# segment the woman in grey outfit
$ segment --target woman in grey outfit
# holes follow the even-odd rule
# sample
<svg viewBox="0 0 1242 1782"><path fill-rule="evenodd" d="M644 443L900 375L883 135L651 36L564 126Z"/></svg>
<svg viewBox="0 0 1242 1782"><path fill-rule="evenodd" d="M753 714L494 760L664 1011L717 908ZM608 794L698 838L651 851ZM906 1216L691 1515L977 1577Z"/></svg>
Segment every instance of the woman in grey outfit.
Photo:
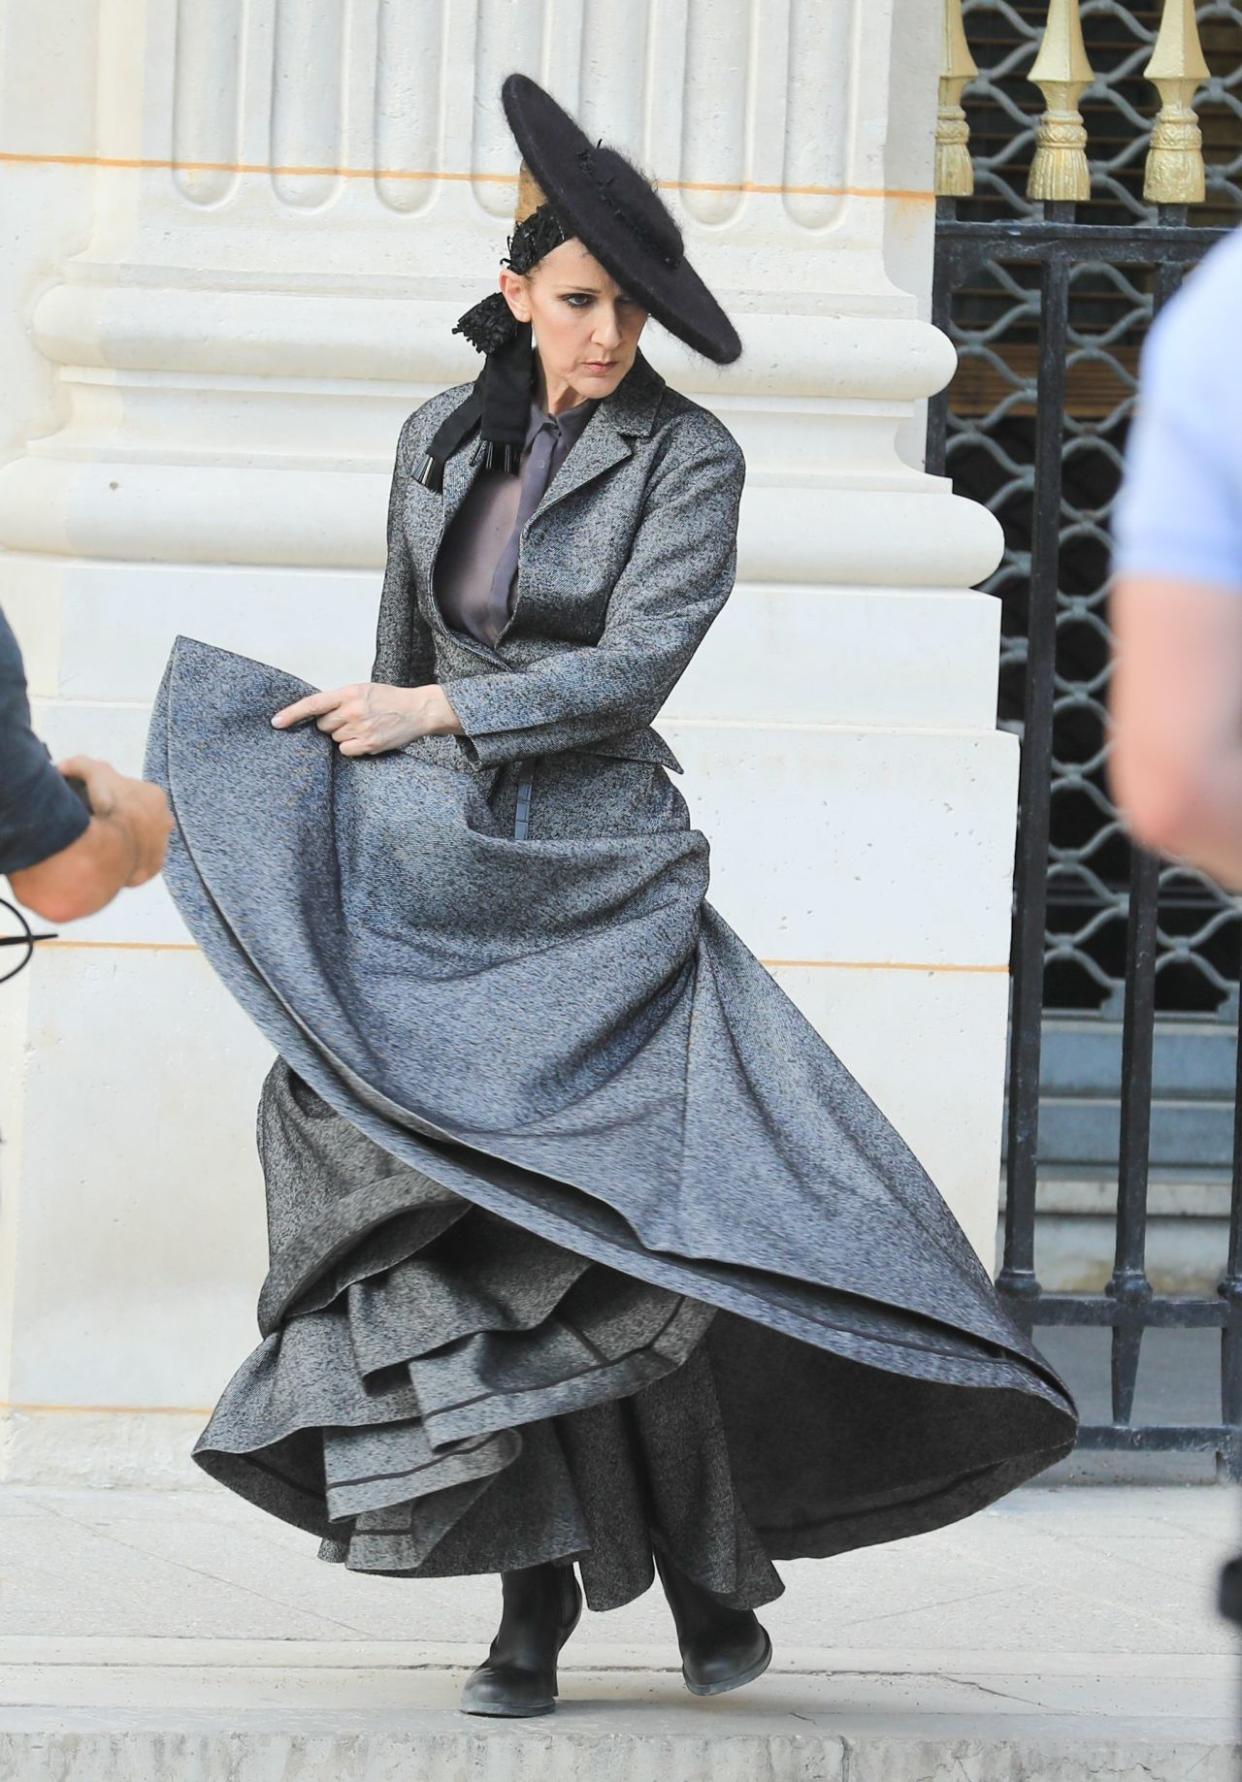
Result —
<svg viewBox="0 0 1242 1782"><path fill-rule="evenodd" d="M272 1263L258 1302L261 1345L238 1367L192 1453L208 1474L320 1539L320 1556L362 1571L421 1577L494 1570L503 1580L500 1630L461 1698L468 1713L534 1714L554 1707L557 1655L583 1608L617 1608L662 1578L689 1688L703 1695L737 1687L765 1669L772 1645L753 1611L784 1590L773 1561L894 1539L972 1514L1069 1451L1077 1419L1067 1388L1012 1320L938 1190L889 1121L707 900L709 846L670 775L681 767L652 722L732 589L744 457L720 419L664 383L637 346L649 315L720 363L742 350L733 326L687 262L676 223L648 182L614 150L593 145L541 87L513 74L501 94L525 164L502 286L457 324L486 357L478 379L434 395L408 418L398 440L375 659L369 683L317 692L277 669L180 637L153 715L147 773L168 787L179 826L167 876L186 919L219 973L278 1049L258 1114Z"/></svg>

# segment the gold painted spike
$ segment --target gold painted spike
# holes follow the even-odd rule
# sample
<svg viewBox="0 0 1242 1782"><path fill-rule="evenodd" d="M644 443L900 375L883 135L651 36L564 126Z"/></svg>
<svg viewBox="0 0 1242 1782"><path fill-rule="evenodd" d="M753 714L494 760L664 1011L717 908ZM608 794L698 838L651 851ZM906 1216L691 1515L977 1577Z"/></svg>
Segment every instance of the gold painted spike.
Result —
<svg viewBox="0 0 1242 1782"><path fill-rule="evenodd" d="M943 0L942 21L942 53L939 83L939 107L935 140L936 147L934 188L937 196L969 196L974 190L973 168L969 148L969 127L961 101L962 91L979 72L969 49L962 18L962 0Z"/></svg>
<svg viewBox="0 0 1242 1782"><path fill-rule="evenodd" d="M1204 202L1205 173L1198 117L1191 105L1195 90L1210 74L1200 45L1194 0L1165 0L1157 39L1143 76L1155 86L1161 101L1146 160L1143 195L1150 202L1188 204Z"/></svg>
<svg viewBox="0 0 1242 1782"><path fill-rule="evenodd" d="M1027 184L1027 195L1033 199L1049 201L1084 201L1090 199L1090 175L1086 154L1087 136L1078 104L1081 94L1095 80L1082 37L1079 0L1050 0L1042 44L1028 77L1044 94L1045 108L1036 128L1036 146Z"/></svg>

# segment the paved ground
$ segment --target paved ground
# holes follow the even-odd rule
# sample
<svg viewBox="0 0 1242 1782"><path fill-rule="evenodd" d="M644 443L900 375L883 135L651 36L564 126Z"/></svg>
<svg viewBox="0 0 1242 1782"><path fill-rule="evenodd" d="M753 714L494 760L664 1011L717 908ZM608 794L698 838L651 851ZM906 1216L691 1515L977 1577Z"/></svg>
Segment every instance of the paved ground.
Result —
<svg viewBox="0 0 1242 1782"><path fill-rule="evenodd" d="M486 1722L456 1712L463 1673L482 1657L497 1619L498 1584L488 1577L431 1582L359 1577L315 1558L315 1543L217 1489L157 1493L0 1488L0 1780L14 1782L524 1782L589 1777L604 1782L741 1782L987 1782L1111 1778L1237 1782L1240 1692L1236 1633L1214 1611L1218 1566L1242 1544L1242 1500L1231 1487L1035 1486L948 1530L826 1561L781 1563L787 1594L761 1612L775 1644L773 1667L751 1686L705 1702L682 1686L667 1611L658 1586L620 1612L585 1616L564 1652L558 1712L529 1722Z"/></svg>
<svg viewBox="0 0 1242 1782"><path fill-rule="evenodd" d="M1220 1418L1221 1333L1214 1329L1170 1330L1154 1329L1145 1334L1132 1421L1137 1425L1215 1424ZM1044 1476L1044 1483L1092 1482L1143 1485L1213 1483L1216 1470L1215 1456L1209 1453L1103 1452L1077 1450ZM1038 1346L1061 1373L1074 1394L1084 1424L1111 1422L1109 1332L1093 1328L1044 1326L1034 1333Z"/></svg>

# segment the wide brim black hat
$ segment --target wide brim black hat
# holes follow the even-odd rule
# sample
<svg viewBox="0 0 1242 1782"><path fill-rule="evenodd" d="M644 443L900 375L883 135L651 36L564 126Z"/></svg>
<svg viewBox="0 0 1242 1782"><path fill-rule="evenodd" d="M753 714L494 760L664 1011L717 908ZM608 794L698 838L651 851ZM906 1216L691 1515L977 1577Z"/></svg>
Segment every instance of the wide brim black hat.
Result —
<svg viewBox="0 0 1242 1782"><path fill-rule="evenodd" d="M535 80L515 72L504 79L501 95L506 117L528 169L569 236L577 237L617 282L669 331L714 362L729 363L741 355L742 343L730 320L685 256L681 230L669 210L643 175L616 148L592 144L578 124Z"/></svg>

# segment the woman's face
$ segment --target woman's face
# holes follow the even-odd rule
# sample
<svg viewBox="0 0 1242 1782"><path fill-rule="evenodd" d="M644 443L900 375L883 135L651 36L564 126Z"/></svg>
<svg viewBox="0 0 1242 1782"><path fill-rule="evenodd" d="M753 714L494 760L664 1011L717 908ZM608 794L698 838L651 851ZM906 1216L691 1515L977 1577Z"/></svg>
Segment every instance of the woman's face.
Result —
<svg viewBox="0 0 1242 1782"><path fill-rule="evenodd" d="M565 241L540 259L528 274L516 274L506 267L500 271L501 288L516 318L532 323L550 401L576 392L575 400L605 397L613 391L633 365L638 342L648 315L576 238Z"/></svg>

